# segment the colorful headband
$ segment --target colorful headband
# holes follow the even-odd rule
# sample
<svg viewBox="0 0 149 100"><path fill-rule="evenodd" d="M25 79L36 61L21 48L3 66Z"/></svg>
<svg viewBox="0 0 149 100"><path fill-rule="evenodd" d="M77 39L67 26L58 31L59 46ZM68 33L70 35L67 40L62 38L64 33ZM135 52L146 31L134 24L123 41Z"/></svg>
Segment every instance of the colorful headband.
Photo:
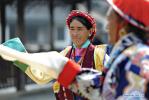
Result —
<svg viewBox="0 0 149 100"><path fill-rule="evenodd" d="M90 37L89 38L90 40L94 40L93 39L96 33L96 22L94 18L86 12L81 11L77 10L72 10L70 14L68 16L66 20L66 23L69 28L70 26L70 21L72 18L72 17L76 16L80 16L86 19L90 22L92 26L92 30L93 30Z"/></svg>

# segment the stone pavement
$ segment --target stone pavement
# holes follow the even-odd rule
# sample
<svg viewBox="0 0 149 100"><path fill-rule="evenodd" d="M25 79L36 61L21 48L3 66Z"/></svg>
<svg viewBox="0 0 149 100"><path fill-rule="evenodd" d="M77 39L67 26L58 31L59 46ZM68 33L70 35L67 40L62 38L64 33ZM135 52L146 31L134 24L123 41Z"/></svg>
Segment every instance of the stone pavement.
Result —
<svg viewBox="0 0 149 100"><path fill-rule="evenodd" d="M42 87L38 89L35 87L41 87L37 85L33 87L37 89L32 89L30 88L34 86L27 87L31 89L27 89L27 91L17 92L9 92L8 90L4 92L0 92L0 100L55 100L54 94L53 93L51 87L48 86Z"/></svg>

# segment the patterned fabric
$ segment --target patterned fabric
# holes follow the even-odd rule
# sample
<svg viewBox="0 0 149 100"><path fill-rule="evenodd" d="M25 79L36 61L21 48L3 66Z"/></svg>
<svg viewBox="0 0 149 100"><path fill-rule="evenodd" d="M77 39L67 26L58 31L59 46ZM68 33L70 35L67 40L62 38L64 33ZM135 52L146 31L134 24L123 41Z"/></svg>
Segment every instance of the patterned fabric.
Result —
<svg viewBox="0 0 149 100"><path fill-rule="evenodd" d="M87 49L91 42L88 40L80 47L82 48L76 48L75 44L73 44L73 45L75 49L73 49L72 53L69 55L70 59L71 59L77 63L82 66L83 60Z"/></svg>
<svg viewBox="0 0 149 100"><path fill-rule="evenodd" d="M111 55L111 59L107 65L110 69L107 74L106 77L103 88L103 97L109 97L105 99L108 100L112 100L108 98L118 98L122 99L127 98L131 98L127 100L136 100L136 98L138 98L140 100L144 99L145 90L144 90L146 87L146 80L140 77L145 77L141 75L142 71L145 70L145 66L143 65L141 65L143 61L147 61L145 62L149 63L149 59L147 58L143 58L149 55L149 54L147 51L149 50L148 46L142 44L140 40L134 35L133 34L129 34L116 44L116 45L113 49ZM128 96L130 95L128 94L134 94L132 95ZM137 94L135 93L136 91L137 93ZM134 95L137 95L137 97L136 96ZM149 72L148 70L147 72ZM108 96L109 95L111 96Z"/></svg>
<svg viewBox="0 0 149 100"><path fill-rule="evenodd" d="M72 48L70 48L66 55L66 57L70 58L71 59L81 65L81 67L93 68L94 64L93 65L94 57L93 58L94 50L94 46L92 44L88 44L86 48L76 48L72 50ZM88 100L85 98L81 97L78 95L74 93L68 89L63 87L64 86L59 86L59 89L56 89L59 91L54 95L56 95L56 99L59 100L66 100L64 99L71 100ZM85 44L89 42L85 41L87 42L83 44ZM55 83L54 85L56 85ZM87 65L89 66L86 66Z"/></svg>
<svg viewBox="0 0 149 100"><path fill-rule="evenodd" d="M102 99L107 100L116 100L114 99L123 100L146 100L149 89L147 81L149 76L149 47L146 45L142 44L141 40L138 38L132 33L130 33L130 34L122 38L116 45L113 49L111 53L111 60L107 64L107 68L109 68L109 70L106 76L104 83L103 88L101 90L102 85L102 74L99 72L95 71L91 69L83 69L76 77L76 79L69 88L73 91L89 99L90 100L98 100ZM98 91L102 90L102 92Z"/></svg>
<svg viewBox="0 0 149 100"><path fill-rule="evenodd" d="M100 100L101 96L100 95L100 91L101 83L103 83L99 80L99 76L100 77L102 73L98 71L91 69L84 68L78 75L76 78L76 80L74 82L69 88L76 93L77 93L83 97L85 97L89 99L90 100Z"/></svg>
<svg viewBox="0 0 149 100"><path fill-rule="evenodd" d="M65 52L61 52L66 55L66 57L73 59L80 56L82 56L83 53L82 52L86 51L86 53L84 57L83 63L81 64L82 66L82 68L90 68L88 69L92 68L90 69L96 68L96 69L101 71L103 69L103 65L107 62L109 58L107 54L106 56L106 45L101 45L95 46L91 44L90 44L88 48L75 49L76 53L76 57L74 57L74 56L71 50L73 48L69 47L68 46L68 50L67 48L63 51L67 51ZM82 96L78 95L78 92L74 91L75 94L76 92L75 96L71 96L73 95L71 91L70 90L70 89L65 88L59 85L60 86L56 85L58 86L54 86L59 92L56 91L55 93L56 93L57 100L64 100L63 95L67 96L67 99L70 100L89 100L85 98L83 97L85 96ZM91 74L96 73L97 73L97 76L99 76L99 72L98 74L97 71L93 72L95 71L91 72ZM98 83L99 79L98 81L99 78L96 77L94 81ZM80 74L81 76L81 73L87 72L85 71L83 72L81 72ZM98 87L98 91L100 91L99 89ZM98 64L97 62L98 60ZM101 81L103 81L102 79ZM69 53L66 53L67 52ZM63 92L64 91L66 92ZM61 98L58 98L59 97Z"/></svg>
<svg viewBox="0 0 149 100"><path fill-rule="evenodd" d="M77 48L76 48L74 52L74 53L71 54L71 58L69 58L75 61L75 62L81 65L82 65L82 63L83 59L81 59L85 57L84 56L86 52L87 48L79 48L81 49Z"/></svg>

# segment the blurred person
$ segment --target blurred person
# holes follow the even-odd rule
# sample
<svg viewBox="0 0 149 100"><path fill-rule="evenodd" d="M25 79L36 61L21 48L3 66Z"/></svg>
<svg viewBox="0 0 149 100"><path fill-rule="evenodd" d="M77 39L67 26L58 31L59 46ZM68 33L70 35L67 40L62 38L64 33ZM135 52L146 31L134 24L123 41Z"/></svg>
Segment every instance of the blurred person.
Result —
<svg viewBox="0 0 149 100"><path fill-rule="evenodd" d="M126 100L124 99L133 100L145 100L145 98L148 98L149 94L148 80L149 78L149 48L148 44L149 38L148 36L149 32L149 1L145 0L107 0L111 7L108 12L107 15L107 22L108 20L107 28L109 35L109 43L114 45L113 49L111 53L111 58L109 62L107 63L106 67L110 69L108 71L104 82L102 94L105 99L108 100L115 99Z"/></svg>
<svg viewBox="0 0 149 100"><path fill-rule="evenodd" d="M39 55L43 55L44 53L31 54L27 54L19 52L2 45L0 45L0 53L3 57L3 55L12 57L18 60L31 66L37 65L37 66L41 65L45 68L47 68L49 72L53 72L53 74L48 75L52 78L58 79L58 82L65 87L70 89L76 93L89 99L90 100L116 100L114 99L123 100L145 100L149 99L149 51L149 46L148 48L149 42L149 13L149 0L107 0L111 7L109 10L107 17L108 23L107 28L109 35L109 42L114 45L113 49L111 53L110 60L106 65L106 70L103 72L91 69L82 68L77 64L67 58L62 56L56 52L50 52L45 56L40 56L45 60L33 59L39 57ZM103 81L102 76L105 76L104 83L102 84ZM24 57L23 58L17 55L18 54ZM10 60L9 59L5 57L6 60ZM59 60L59 63L55 62ZM34 77L38 77L35 74Z"/></svg>
<svg viewBox="0 0 149 100"><path fill-rule="evenodd" d="M105 63L108 59L108 55L106 55L106 45L100 45L96 46L92 44L92 42L96 33L96 22L94 18L86 12L81 11L77 10L72 10L68 16L66 20L66 23L68 27L70 36L73 44L71 45L73 46L69 46L62 51L61 54L67 57L77 63L82 67L80 68L89 68L96 69L102 71L103 68ZM72 92L68 89L61 86L60 85L58 82L55 82L53 86L53 87L55 94L57 100L66 100L64 99L71 100L88 100Z"/></svg>

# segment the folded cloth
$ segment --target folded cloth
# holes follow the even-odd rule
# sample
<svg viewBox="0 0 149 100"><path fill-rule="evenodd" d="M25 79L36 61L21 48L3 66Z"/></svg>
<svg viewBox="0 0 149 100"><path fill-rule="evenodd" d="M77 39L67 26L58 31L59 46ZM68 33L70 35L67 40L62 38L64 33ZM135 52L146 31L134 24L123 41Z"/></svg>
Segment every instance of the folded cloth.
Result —
<svg viewBox="0 0 149 100"><path fill-rule="evenodd" d="M32 53L27 53L26 49L25 48L19 39L20 38L16 38L9 40L4 43L0 45L0 55L6 60L8 60L14 62L14 64L24 72L34 81L38 84L43 84L47 83L53 79L58 79L59 82L66 87L73 81L76 75L80 70L80 66L71 61L67 58L63 56L57 52L56 51L50 52ZM69 79L68 77L69 75Z"/></svg>

